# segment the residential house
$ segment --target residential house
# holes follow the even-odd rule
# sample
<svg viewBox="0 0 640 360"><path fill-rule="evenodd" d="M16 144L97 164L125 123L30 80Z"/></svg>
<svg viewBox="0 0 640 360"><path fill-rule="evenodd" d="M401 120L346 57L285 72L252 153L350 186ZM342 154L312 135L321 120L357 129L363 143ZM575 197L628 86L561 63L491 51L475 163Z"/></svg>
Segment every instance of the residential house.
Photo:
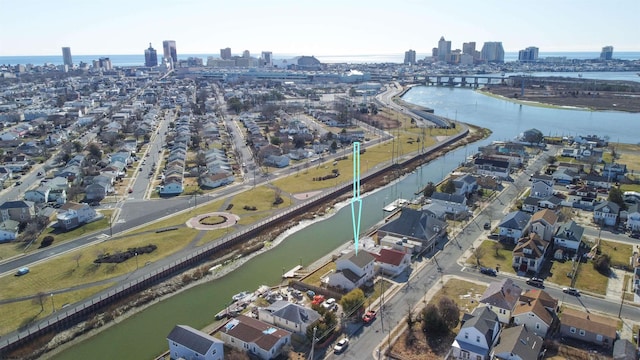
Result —
<svg viewBox="0 0 640 360"><path fill-rule="evenodd" d="M16 239L18 235L19 226L19 222L10 219L0 222L0 243L8 242L12 241Z"/></svg>
<svg viewBox="0 0 640 360"><path fill-rule="evenodd" d="M209 174L204 174L198 178L198 182L200 187L212 188L216 188L222 186L233 183L235 178L233 174L229 173L219 172L221 173Z"/></svg>
<svg viewBox="0 0 640 360"><path fill-rule="evenodd" d="M552 174L552 178L555 183L562 184L571 184L579 179L579 173L573 169L568 168L564 167L560 167Z"/></svg>
<svg viewBox="0 0 640 360"><path fill-rule="evenodd" d="M628 206L626 227L630 230L635 232L640 230L640 204L635 203Z"/></svg>
<svg viewBox="0 0 640 360"><path fill-rule="evenodd" d="M613 163L605 163L602 173L604 177L605 176L615 181L619 181L623 180L627 171L627 167L625 164Z"/></svg>
<svg viewBox="0 0 640 360"><path fill-rule="evenodd" d="M542 199L539 199L538 204L539 209L555 209L559 208L562 203L562 199L554 195L552 195Z"/></svg>
<svg viewBox="0 0 640 360"><path fill-rule="evenodd" d="M464 217L468 216L469 210L467 204L467 198L463 195L451 194L440 192L434 192L430 198L433 203L438 203L445 206L447 213L452 215L457 218L458 217Z"/></svg>
<svg viewBox="0 0 640 360"><path fill-rule="evenodd" d="M360 287L373 280L375 265L375 259L371 254L361 249L356 255L353 251L343 255L336 261L336 271L322 280L328 286L341 288L349 291L357 287Z"/></svg>
<svg viewBox="0 0 640 360"><path fill-rule="evenodd" d="M57 226L62 229L69 230L91 221L97 217L96 211L86 203L68 202L61 206L59 214L57 216L58 221Z"/></svg>
<svg viewBox="0 0 640 360"><path fill-rule="evenodd" d="M617 224L620 207L619 205L613 202L609 201L603 201L594 207L594 214L593 219L595 223L607 226L614 226Z"/></svg>
<svg viewBox="0 0 640 360"><path fill-rule="evenodd" d="M541 210L539 203L540 199L531 196L527 196L523 201L521 210L525 212L531 213L535 213Z"/></svg>
<svg viewBox="0 0 640 360"><path fill-rule="evenodd" d="M498 341L501 328L497 315L487 308L478 306L470 315L465 315L459 332L451 346L452 350L451 355L453 359L461 359L488 360L490 352L493 347Z"/></svg>
<svg viewBox="0 0 640 360"><path fill-rule="evenodd" d="M281 300L276 302L265 308L258 308L258 319L264 322L274 325L278 327L300 335L305 336L308 327L320 318L321 316L318 312L310 308L305 307L301 305L292 303L286 300Z"/></svg>
<svg viewBox="0 0 640 360"><path fill-rule="evenodd" d="M534 213L530 220L530 232L535 233L543 240L548 242L552 240L553 236L555 233L557 227L559 216L553 211L548 209L544 209Z"/></svg>
<svg viewBox="0 0 640 360"><path fill-rule="evenodd" d="M32 220L35 215L35 210L34 203L30 201L22 200L16 201L9 201L5 202L0 205L0 211L1 221L12 220L16 221L20 223L25 222Z"/></svg>
<svg viewBox="0 0 640 360"><path fill-rule="evenodd" d="M612 181L616 180L611 178L610 177L592 174L591 174L584 176L583 180L585 181L586 185L601 189L611 189L612 185Z"/></svg>
<svg viewBox="0 0 640 360"><path fill-rule="evenodd" d="M527 213L522 211L514 211L505 215L498 226L499 232L499 236L501 240L505 239L508 241L512 241L514 244L527 233L531 216Z"/></svg>
<svg viewBox="0 0 640 360"><path fill-rule="evenodd" d="M617 337L618 320L611 318L584 311L566 307L562 311L560 319L561 322L560 331L561 336L595 344L606 347L612 347Z"/></svg>
<svg viewBox="0 0 640 360"><path fill-rule="evenodd" d="M406 237L399 237L391 235L386 235L377 237L381 246L391 248L396 250L410 254L419 254L422 250L422 243L414 240L410 240Z"/></svg>
<svg viewBox="0 0 640 360"><path fill-rule="evenodd" d="M558 247L568 250L577 251L582 243L582 237L584 232L584 228L580 226L572 220L564 223L558 228L554 237L554 244Z"/></svg>
<svg viewBox="0 0 640 360"><path fill-rule="evenodd" d="M40 185L38 188L25 191L24 198L25 200L33 202L39 204L46 203L50 201L49 194L51 190L48 185Z"/></svg>
<svg viewBox="0 0 640 360"><path fill-rule="evenodd" d="M96 182L86 186L85 189L85 199L88 201L100 201L104 199L110 192L108 191L113 188L106 183Z"/></svg>
<svg viewBox="0 0 640 360"><path fill-rule="evenodd" d="M167 337L169 345L169 350L171 359L191 359L214 360L224 360L224 342L194 328L184 325L176 325L172 330Z"/></svg>
<svg viewBox="0 0 640 360"><path fill-rule="evenodd" d="M538 234L532 232L527 236L520 239L516 245L512 253L513 257L512 261L512 265L517 272L531 273L538 274L541 269L546 257L549 242L541 239Z"/></svg>
<svg viewBox="0 0 640 360"><path fill-rule="evenodd" d="M383 273L391 277L398 276L411 266L411 253L394 249L386 248L381 248L379 253L370 253L375 257L378 270L377 272Z"/></svg>
<svg viewBox="0 0 640 360"><path fill-rule="evenodd" d="M377 234L378 240L389 235L408 240L421 242L423 250L432 251L438 241L446 236L447 223L432 216L425 212L408 208L403 208L399 217L388 222L378 229Z"/></svg>
<svg viewBox="0 0 640 360"><path fill-rule="evenodd" d="M289 166L290 161L290 157L289 157L285 155L269 155L264 158L264 165L279 168L281 168Z"/></svg>
<svg viewBox="0 0 640 360"><path fill-rule="evenodd" d="M545 337L557 319L557 314L556 312L558 304L557 300L553 298L545 291L537 289L530 289L520 296L520 298L513 312L513 320L516 325L524 325L538 336Z"/></svg>
<svg viewBox="0 0 640 360"><path fill-rule="evenodd" d="M159 191L160 195L177 195L183 192L184 190L183 184L181 176L167 176L164 181L164 185L160 186Z"/></svg>
<svg viewBox="0 0 640 360"><path fill-rule="evenodd" d="M502 360L533 360L541 358L541 354L543 345L543 338L536 334L524 325L520 325L502 330L499 341L491 352L491 359Z"/></svg>
<svg viewBox="0 0 640 360"><path fill-rule="evenodd" d="M553 191L554 181L551 176L538 174L534 174L531 178L531 189L530 196L537 198L543 199L553 195Z"/></svg>
<svg viewBox="0 0 640 360"><path fill-rule="evenodd" d="M431 202L426 204L421 208L421 212L422 211L430 216L443 221L446 221L447 212L447 208L443 205L441 203Z"/></svg>
<svg viewBox="0 0 640 360"><path fill-rule="evenodd" d="M291 332L277 328L272 325L266 323L243 315L240 315L226 323L218 332L226 345L251 354L263 360L275 359L279 356L284 346L291 343Z"/></svg>
<svg viewBox="0 0 640 360"><path fill-rule="evenodd" d="M491 283L480 298L478 307L483 306L494 312L497 316L499 321L504 324L510 324L512 313L522 292L522 289L510 279L503 279L503 280Z"/></svg>
<svg viewBox="0 0 640 360"><path fill-rule="evenodd" d="M510 164L508 161L488 159L484 158L476 158L474 161L474 165L476 168L476 173L479 175L494 176L498 178L505 179L509 178L511 169Z"/></svg>
<svg viewBox="0 0 640 360"><path fill-rule="evenodd" d="M56 178L57 177L62 177L66 179L67 179L67 181L72 183L76 183L79 178L81 177L82 172L80 166L76 165L67 165L65 168L55 173Z"/></svg>
<svg viewBox="0 0 640 360"><path fill-rule="evenodd" d="M465 174L452 181L455 186L456 190L455 194L459 195L468 196L474 192L478 187L476 179L470 174Z"/></svg>

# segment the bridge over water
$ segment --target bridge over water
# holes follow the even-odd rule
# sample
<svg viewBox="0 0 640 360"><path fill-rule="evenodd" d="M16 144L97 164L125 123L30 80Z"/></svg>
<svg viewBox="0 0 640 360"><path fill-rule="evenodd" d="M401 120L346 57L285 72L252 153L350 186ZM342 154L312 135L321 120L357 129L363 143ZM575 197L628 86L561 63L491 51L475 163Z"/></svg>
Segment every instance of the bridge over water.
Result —
<svg viewBox="0 0 640 360"><path fill-rule="evenodd" d="M462 74L440 74L436 75L427 75L414 77L414 81L422 83L426 85L443 86L459 86L463 87L467 86L477 88L482 85L499 84L505 80L505 76L497 74L471 75Z"/></svg>

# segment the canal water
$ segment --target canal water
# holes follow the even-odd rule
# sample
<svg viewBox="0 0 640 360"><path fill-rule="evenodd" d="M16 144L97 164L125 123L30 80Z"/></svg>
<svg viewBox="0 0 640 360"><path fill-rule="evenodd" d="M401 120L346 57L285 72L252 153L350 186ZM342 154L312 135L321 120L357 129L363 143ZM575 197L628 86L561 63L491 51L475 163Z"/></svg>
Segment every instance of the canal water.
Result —
<svg viewBox="0 0 640 360"><path fill-rule="evenodd" d="M273 285L280 283L282 273L301 263L307 265L352 239L351 214L350 206L346 206L327 219L314 223L290 236L280 245L250 260L239 268L224 277L192 288L165 300L56 355L53 359L150 359L167 349L166 336L175 324L184 324L199 329L214 321L215 314L229 302L232 295L244 290L253 290L262 284ZM640 131L640 115L616 112L596 112L577 110L563 110L524 106L485 96L469 89L432 87L416 87L403 96L406 101L435 109L436 114L491 129L493 133L489 139L458 149L422 167L401 180L363 198L362 232L383 218L382 207L397 198L413 199L413 195L429 181L438 182L480 146L494 140L509 140L525 130L536 127L546 135L566 135L589 134L608 135L611 141L638 143Z"/></svg>

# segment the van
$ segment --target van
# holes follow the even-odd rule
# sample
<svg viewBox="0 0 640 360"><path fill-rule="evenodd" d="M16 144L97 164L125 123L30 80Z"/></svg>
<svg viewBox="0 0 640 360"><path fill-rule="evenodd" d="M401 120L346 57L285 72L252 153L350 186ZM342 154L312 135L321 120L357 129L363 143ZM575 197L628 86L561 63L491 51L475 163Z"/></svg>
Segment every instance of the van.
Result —
<svg viewBox="0 0 640 360"><path fill-rule="evenodd" d="M26 274L29 273L29 268L27 267L22 267L24 268L20 268L16 273L15 276L21 276Z"/></svg>

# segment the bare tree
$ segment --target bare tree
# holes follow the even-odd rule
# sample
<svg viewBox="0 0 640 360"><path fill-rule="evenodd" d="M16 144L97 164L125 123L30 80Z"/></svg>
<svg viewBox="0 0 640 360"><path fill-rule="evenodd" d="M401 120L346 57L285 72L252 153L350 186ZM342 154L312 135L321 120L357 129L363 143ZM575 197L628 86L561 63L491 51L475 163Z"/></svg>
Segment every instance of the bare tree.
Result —
<svg viewBox="0 0 640 360"><path fill-rule="evenodd" d="M505 246L501 243L499 242L494 242L494 244L492 246L495 252L495 256L498 257L499 255L499 251L503 249L504 247Z"/></svg>
<svg viewBox="0 0 640 360"><path fill-rule="evenodd" d="M478 247L473 249L473 255L475 256L476 260L477 266L480 267L480 263L485 254L485 249L481 247Z"/></svg>
<svg viewBox="0 0 640 360"><path fill-rule="evenodd" d="M41 307L41 312L44 312L44 304L46 300L46 294L43 292L38 292L33 299L33 303L36 305L40 305Z"/></svg>
<svg viewBox="0 0 640 360"><path fill-rule="evenodd" d="M82 258L83 254L82 252L78 252L72 256L73 260L75 260L77 265L76 268L80 267L79 266L79 260Z"/></svg>

